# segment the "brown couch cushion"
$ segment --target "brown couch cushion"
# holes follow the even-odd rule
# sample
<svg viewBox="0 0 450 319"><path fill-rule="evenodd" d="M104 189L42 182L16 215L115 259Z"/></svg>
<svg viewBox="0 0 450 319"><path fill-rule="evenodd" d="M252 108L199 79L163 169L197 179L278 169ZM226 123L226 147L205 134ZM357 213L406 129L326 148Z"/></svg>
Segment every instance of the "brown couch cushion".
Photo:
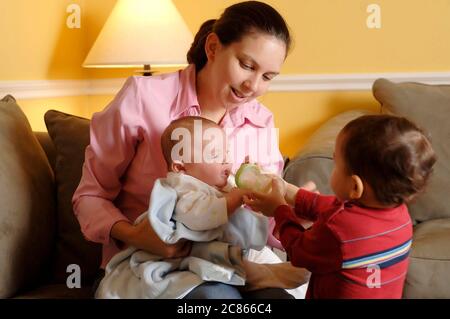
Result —
<svg viewBox="0 0 450 319"><path fill-rule="evenodd" d="M71 200L74 192L78 185L81 178L82 167L84 160L84 152L86 147L89 143L89 129L90 121L87 119L63 113L58 111L51 110L46 112L45 117L44 116L47 129L56 149L55 176L57 187L57 206L58 212L57 235L57 247L53 272L55 277L54 280L59 283L65 282L68 275L66 271L68 265L73 264L79 265L81 269L82 281L82 285L91 284L99 268L101 260L101 245L86 241L81 232L80 226L73 212Z"/></svg>
<svg viewBox="0 0 450 319"><path fill-rule="evenodd" d="M430 134L433 147L438 157L437 163L435 164L434 173L427 188L426 192L416 199L417 201L409 205L411 216L418 221L425 221L430 219L445 218L450 217L450 206L448 202L450 179L450 127L448 123L450 122L450 85L429 85L417 83L394 83L385 79L378 79L373 86L373 93L376 99L382 104L383 112L391 112L398 115L406 117L418 124Z"/></svg>
<svg viewBox="0 0 450 319"><path fill-rule="evenodd" d="M52 141L48 133L49 132L34 132L34 134L39 142L44 151L51 166L53 171L54 171L55 167L56 155L56 150Z"/></svg>
<svg viewBox="0 0 450 319"><path fill-rule="evenodd" d="M450 298L449 281L450 283L450 247L448 243L450 242L450 219L438 219L424 222L423 222L414 227L413 248L411 252L409 269L404 289L404 298Z"/></svg>
<svg viewBox="0 0 450 319"><path fill-rule="evenodd" d="M39 143L34 135L26 117L12 96L6 96L0 102L0 146L1 152L0 163L0 273L2 277L0 281L0 299L14 295L18 290L36 282L38 276L43 274L50 256L54 241L55 229L54 178L45 154Z"/></svg>

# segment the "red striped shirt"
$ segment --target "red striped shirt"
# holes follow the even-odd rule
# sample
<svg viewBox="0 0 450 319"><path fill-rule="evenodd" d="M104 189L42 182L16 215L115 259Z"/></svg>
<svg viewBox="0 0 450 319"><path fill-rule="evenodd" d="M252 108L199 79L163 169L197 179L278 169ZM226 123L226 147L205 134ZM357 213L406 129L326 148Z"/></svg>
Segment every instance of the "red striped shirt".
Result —
<svg viewBox="0 0 450 319"><path fill-rule="evenodd" d="M408 267L408 257L412 236L412 224L406 205L401 205L395 208L377 209L358 206L349 202L342 203L334 196L325 196L309 192L301 189L296 195L295 212L290 206L284 205L278 207L275 213L276 226L274 233L279 232L281 242L287 253L291 262L295 266L307 268L312 274L306 298L401 298L406 274ZM313 226L306 230L299 224L297 217L305 218L314 221Z"/></svg>

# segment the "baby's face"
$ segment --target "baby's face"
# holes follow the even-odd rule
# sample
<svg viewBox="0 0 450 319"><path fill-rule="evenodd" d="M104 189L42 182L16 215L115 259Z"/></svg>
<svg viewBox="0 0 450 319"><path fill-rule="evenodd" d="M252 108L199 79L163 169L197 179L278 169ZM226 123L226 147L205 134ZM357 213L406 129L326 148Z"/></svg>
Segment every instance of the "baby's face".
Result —
<svg viewBox="0 0 450 319"><path fill-rule="evenodd" d="M227 185L227 180L231 172L231 164L227 163L190 163L185 165L185 173L198 179L212 186L220 189Z"/></svg>
<svg viewBox="0 0 450 319"><path fill-rule="evenodd" d="M214 187L222 188L227 185L227 180L231 172L232 164L227 162L226 154L226 145L217 145L208 147L204 145L203 150L203 156L201 162L184 163L185 173L194 177ZM224 152L220 151L224 149Z"/></svg>

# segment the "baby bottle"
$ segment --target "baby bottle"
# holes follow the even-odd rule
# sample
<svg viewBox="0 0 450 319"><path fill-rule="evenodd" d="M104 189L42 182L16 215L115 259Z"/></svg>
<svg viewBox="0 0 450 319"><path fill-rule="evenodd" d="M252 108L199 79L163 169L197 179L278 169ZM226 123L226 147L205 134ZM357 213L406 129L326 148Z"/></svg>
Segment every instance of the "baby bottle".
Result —
<svg viewBox="0 0 450 319"><path fill-rule="evenodd" d="M266 174L262 173L259 166L255 164L245 163L240 166L237 172L235 178L236 186L242 189L247 189L255 192L266 193L271 191L272 180L271 176Z"/></svg>

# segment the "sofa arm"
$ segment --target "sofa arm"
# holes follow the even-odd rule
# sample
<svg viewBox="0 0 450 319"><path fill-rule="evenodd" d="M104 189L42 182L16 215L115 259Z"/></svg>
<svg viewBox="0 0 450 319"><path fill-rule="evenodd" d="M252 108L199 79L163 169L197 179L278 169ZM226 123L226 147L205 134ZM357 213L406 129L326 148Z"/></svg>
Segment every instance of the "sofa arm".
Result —
<svg viewBox="0 0 450 319"><path fill-rule="evenodd" d="M323 194L333 194L329 184L331 173L334 165L333 160L333 156L335 140L340 130L350 121L360 116L375 113L368 110L358 109L341 113L327 121L321 126L314 133L303 147L291 161L287 164L283 175L285 180L290 183L300 186L311 180L316 183L318 190Z"/></svg>

